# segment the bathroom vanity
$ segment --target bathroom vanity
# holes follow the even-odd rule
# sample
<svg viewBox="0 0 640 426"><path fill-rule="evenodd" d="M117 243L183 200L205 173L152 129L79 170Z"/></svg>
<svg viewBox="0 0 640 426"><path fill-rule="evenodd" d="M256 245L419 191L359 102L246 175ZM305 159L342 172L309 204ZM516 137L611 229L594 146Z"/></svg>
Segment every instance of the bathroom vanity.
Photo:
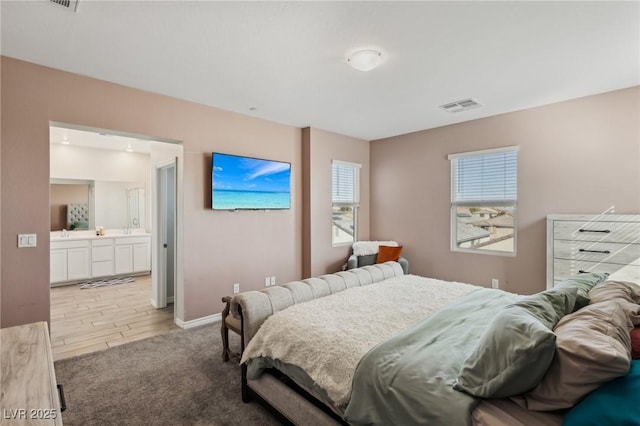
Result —
<svg viewBox="0 0 640 426"><path fill-rule="evenodd" d="M123 275L136 275L149 273L151 269L151 234L135 232L131 233L117 232L107 230L104 236L98 236L92 231L76 231L63 237L61 232L52 232L50 246L50 281L52 286L68 284L74 282Z"/></svg>

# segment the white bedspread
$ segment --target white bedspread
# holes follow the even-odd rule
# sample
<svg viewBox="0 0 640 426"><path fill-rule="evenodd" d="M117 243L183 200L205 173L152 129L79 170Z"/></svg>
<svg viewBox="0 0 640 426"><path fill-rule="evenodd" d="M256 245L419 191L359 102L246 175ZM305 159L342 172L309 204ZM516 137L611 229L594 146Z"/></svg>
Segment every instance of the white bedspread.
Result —
<svg viewBox="0 0 640 426"><path fill-rule="evenodd" d="M448 282L411 275L405 275L362 287L351 288L329 296L291 306L268 317L243 352L242 362L261 356L279 360L302 368L319 385L326 390L329 397L339 407L345 406L349 400L353 375L360 360L371 348L418 321L428 316L452 301L478 288L472 285L454 282Z"/></svg>

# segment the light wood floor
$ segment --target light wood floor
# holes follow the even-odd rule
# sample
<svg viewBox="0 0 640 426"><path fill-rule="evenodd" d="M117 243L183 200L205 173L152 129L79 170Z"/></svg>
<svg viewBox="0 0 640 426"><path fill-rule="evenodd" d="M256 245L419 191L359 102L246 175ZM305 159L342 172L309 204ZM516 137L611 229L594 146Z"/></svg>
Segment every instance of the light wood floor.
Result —
<svg viewBox="0 0 640 426"><path fill-rule="evenodd" d="M151 294L151 275L136 277L134 282L90 289L80 289L78 285L51 288L51 342L54 360L58 360L105 349L126 343L165 333L178 328L173 321L173 304L163 309L156 309L150 304Z"/></svg>

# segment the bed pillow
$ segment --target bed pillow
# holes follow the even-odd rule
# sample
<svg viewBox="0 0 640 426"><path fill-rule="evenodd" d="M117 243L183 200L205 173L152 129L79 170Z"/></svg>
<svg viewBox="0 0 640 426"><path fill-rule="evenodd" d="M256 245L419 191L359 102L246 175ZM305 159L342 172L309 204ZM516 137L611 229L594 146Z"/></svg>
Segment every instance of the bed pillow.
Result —
<svg viewBox="0 0 640 426"><path fill-rule="evenodd" d="M609 300L618 299L621 303L626 305L625 307L629 313L632 322L634 326L640 325L640 309L638 309L640 302L640 285L631 282L619 281L607 281L595 286L589 293L591 303L596 303Z"/></svg>
<svg viewBox="0 0 640 426"><path fill-rule="evenodd" d="M607 281L594 286L589 292L589 298L591 299L591 303L595 303L616 298L621 298L629 302L636 303L636 304L640 303L640 286L634 283L622 281Z"/></svg>
<svg viewBox="0 0 640 426"><path fill-rule="evenodd" d="M563 420L563 426L590 426L613 425L635 425L639 424L640 390L640 360L632 362L628 374L605 384L591 393L581 402L567 412Z"/></svg>
<svg viewBox="0 0 640 426"><path fill-rule="evenodd" d="M403 246L387 246L381 245L378 252L377 259L377 263L383 263L389 261L398 261L402 251Z"/></svg>
<svg viewBox="0 0 640 426"><path fill-rule="evenodd" d="M556 340L556 348L555 357L549 369L540 383L530 392L525 395L527 409L537 411L550 411L569 408L573 406L589 393L604 383L619 377L627 373L631 362L631 344L629 331L633 327L630 321L626 302L614 299L590 305L562 319L555 328Z"/></svg>
<svg viewBox="0 0 640 426"><path fill-rule="evenodd" d="M590 303L590 291L601 284L607 277L608 275L589 272L587 273L582 273L576 276L567 279L554 285L554 288L559 288L572 287L578 289L576 303L572 312L573 312L585 306Z"/></svg>
<svg viewBox="0 0 640 426"><path fill-rule="evenodd" d="M631 344L632 354L632 358L635 359L640 359L640 326L636 326L633 330L630 331Z"/></svg>
<svg viewBox="0 0 640 426"><path fill-rule="evenodd" d="M520 301L507 307L496 316L481 337L479 342L472 353L465 361L454 384L454 388L478 397L489 398L502 398L521 394L531 389L538 384L551 364L555 350L555 335L552 330L556 323L574 307L577 296L577 290L574 286L553 289L530 296L523 297Z"/></svg>

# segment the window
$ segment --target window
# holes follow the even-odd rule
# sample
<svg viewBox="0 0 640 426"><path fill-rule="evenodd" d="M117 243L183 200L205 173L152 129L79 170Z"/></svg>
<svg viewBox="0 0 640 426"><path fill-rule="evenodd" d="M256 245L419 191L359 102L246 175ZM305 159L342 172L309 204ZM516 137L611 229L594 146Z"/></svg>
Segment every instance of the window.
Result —
<svg viewBox="0 0 640 426"><path fill-rule="evenodd" d="M515 255L516 249L517 166L518 146L509 147L449 155L451 162L451 250L478 253Z"/></svg>
<svg viewBox="0 0 640 426"><path fill-rule="evenodd" d="M357 232L357 209L359 201L359 180L360 164L344 162L335 160L332 163L332 244L335 245L339 244L352 243L356 240Z"/></svg>

